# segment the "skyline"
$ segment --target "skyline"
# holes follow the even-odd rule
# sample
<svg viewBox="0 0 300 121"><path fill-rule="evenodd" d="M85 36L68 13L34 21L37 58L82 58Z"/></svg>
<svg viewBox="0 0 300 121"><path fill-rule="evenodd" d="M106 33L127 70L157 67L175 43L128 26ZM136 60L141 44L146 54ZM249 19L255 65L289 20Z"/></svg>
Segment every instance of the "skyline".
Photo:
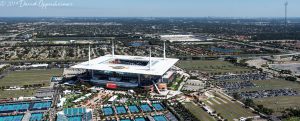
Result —
<svg viewBox="0 0 300 121"><path fill-rule="evenodd" d="M150 0L152 1L140 0L93 0L82 1L78 0L62 0L58 2L53 0L42 0L45 3L53 3L66 5L68 6L58 6L54 7L52 6L44 8L38 5L29 7L25 6L20 7L20 4L14 3L17 5L7 5L8 0L0 0L0 17L243 17L247 18L256 17L284 17L285 12L284 7L285 0L276 0L278 1L270 0L255 0L249 1L233 0L229 3L228 0L191 0L187 1L179 0L174 0L170 3L171 0ZM297 5L300 5L300 1L294 0L289 0L288 11L288 17L300 17L299 13L300 9ZM41 0L21 0L23 2L32 3L36 2ZM20 1L20 0L11 0L14 1Z"/></svg>

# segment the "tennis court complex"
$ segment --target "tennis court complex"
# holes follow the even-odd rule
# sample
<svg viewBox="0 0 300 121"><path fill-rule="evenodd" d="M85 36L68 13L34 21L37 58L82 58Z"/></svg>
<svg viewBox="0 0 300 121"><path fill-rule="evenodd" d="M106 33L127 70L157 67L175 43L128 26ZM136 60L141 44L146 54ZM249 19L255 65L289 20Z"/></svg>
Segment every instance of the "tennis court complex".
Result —
<svg viewBox="0 0 300 121"><path fill-rule="evenodd" d="M0 105L0 113L5 113L17 111L25 111L29 109L30 105L29 103L17 103L13 104L6 104Z"/></svg>

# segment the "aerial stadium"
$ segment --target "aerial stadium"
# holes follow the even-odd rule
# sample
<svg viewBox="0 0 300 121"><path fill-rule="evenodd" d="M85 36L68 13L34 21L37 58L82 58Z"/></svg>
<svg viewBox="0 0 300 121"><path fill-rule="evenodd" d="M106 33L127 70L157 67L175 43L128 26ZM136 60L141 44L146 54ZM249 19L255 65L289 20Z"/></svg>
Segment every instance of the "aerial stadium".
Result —
<svg viewBox="0 0 300 121"><path fill-rule="evenodd" d="M155 86L157 89L157 84L163 82L167 82L162 78L166 75L171 75L167 73L170 69L179 59L173 58L166 58L165 43L164 44L164 57L151 57L151 47L148 48L150 52L149 56L138 56L116 55L114 53L114 44L112 44L112 54L103 56L93 59L90 58L90 46L89 49L89 60L85 62L80 63L71 67L75 69L86 69L88 74L84 76L80 77L81 80L88 81L94 84L99 85L103 85L109 88L114 88L114 89L119 87L126 88L146 87Z"/></svg>

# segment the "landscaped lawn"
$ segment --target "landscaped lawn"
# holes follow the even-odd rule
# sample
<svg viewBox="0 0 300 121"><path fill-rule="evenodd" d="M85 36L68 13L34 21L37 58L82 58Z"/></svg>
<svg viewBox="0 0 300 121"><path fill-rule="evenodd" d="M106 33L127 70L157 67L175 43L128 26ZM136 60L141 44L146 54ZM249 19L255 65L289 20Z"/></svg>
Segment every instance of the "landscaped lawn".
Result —
<svg viewBox="0 0 300 121"><path fill-rule="evenodd" d="M170 88L174 90L177 90L179 88L180 84L180 82L181 84L183 80L180 79L182 78L176 78L174 82L172 82L172 84Z"/></svg>

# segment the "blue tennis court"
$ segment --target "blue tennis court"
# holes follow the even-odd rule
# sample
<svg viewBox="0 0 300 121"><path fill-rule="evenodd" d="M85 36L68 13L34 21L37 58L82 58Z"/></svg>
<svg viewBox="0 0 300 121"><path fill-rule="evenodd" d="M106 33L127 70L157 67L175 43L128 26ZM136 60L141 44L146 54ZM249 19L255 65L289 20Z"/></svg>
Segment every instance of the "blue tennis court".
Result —
<svg viewBox="0 0 300 121"><path fill-rule="evenodd" d="M64 110L64 114L68 116L81 115L82 115L86 112L86 108L65 108Z"/></svg>
<svg viewBox="0 0 300 121"><path fill-rule="evenodd" d="M152 105L155 109L159 111L164 110L164 107L159 103L153 103Z"/></svg>
<svg viewBox="0 0 300 121"><path fill-rule="evenodd" d="M127 112L124 106L117 106L116 108L117 114L126 114Z"/></svg>
<svg viewBox="0 0 300 121"><path fill-rule="evenodd" d="M28 103L17 103L15 104L10 104L4 105L0 105L0 112L6 112L21 111L25 111L29 108L30 104Z"/></svg>
<svg viewBox="0 0 300 121"><path fill-rule="evenodd" d="M57 117L57 121L78 121L88 120L92 119L92 115L91 113L87 113L87 109L85 108L66 108L63 110L63 114L66 116L59 116ZM67 117L67 120L66 119Z"/></svg>
<svg viewBox="0 0 300 121"><path fill-rule="evenodd" d="M105 116L112 115L113 113L113 109L110 107L105 107L104 109L103 107L103 112Z"/></svg>
<svg viewBox="0 0 300 121"><path fill-rule="evenodd" d="M23 115L17 115L13 116L4 116L0 117L0 121L22 121Z"/></svg>
<svg viewBox="0 0 300 121"><path fill-rule="evenodd" d="M129 119L122 119L119 121L132 121Z"/></svg>
<svg viewBox="0 0 300 121"><path fill-rule="evenodd" d="M33 109L47 109L51 107L51 102L36 102L35 104L34 102Z"/></svg>
<svg viewBox="0 0 300 121"><path fill-rule="evenodd" d="M134 121L146 121L146 119L142 117L137 117L139 118L135 118Z"/></svg>
<svg viewBox="0 0 300 121"><path fill-rule="evenodd" d="M19 109L20 110L28 110L30 105L29 103L25 103L21 104L21 105Z"/></svg>
<svg viewBox="0 0 300 121"><path fill-rule="evenodd" d="M152 110L148 104L144 104L140 105L141 109L145 112L147 112L152 111Z"/></svg>
<svg viewBox="0 0 300 121"><path fill-rule="evenodd" d="M32 113L30 119L30 121L42 121L43 115L43 113Z"/></svg>
<svg viewBox="0 0 300 121"><path fill-rule="evenodd" d="M73 117L68 117L68 121L82 121L82 118L79 116L71 116Z"/></svg>
<svg viewBox="0 0 300 121"><path fill-rule="evenodd" d="M166 121L168 120L164 117L166 116L161 115L157 115L152 117L155 119L153 120L158 121Z"/></svg>
<svg viewBox="0 0 300 121"><path fill-rule="evenodd" d="M138 113L139 111L139 110L136 105L135 105L128 106L129 109L131 113Z"/></svg>

